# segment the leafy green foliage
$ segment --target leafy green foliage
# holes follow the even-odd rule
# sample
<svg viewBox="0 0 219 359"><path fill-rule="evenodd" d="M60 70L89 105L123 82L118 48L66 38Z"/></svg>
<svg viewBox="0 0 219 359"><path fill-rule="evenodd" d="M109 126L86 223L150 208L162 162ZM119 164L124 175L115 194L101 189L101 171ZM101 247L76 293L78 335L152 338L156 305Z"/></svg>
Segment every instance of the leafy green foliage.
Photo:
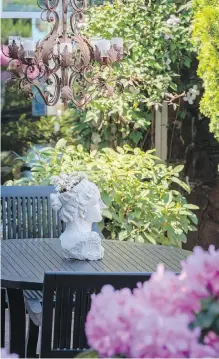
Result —
<svg viewBox="0 0 219 359"><path fill-rule="evenodd" d="M30 143L39 144L45 144L47 143L54 144L61 138L67 138L69 143L77 143L80 141L80 137L77 137L72 124L76 111L72 109L73 110L68 110L60 117L55 116L47 117L41 117L41 119L33 121L31 118L27 118L25 114L20 117L18 121L10 122L2 125L2 140L5 141L10 142L12 147L15 142L19 142L21 146L24 150L30 147Z"/></svg>
<svg viewBox="0 0 219 359"><path fill-rule="evenodd" d="M201 311L197 314L196 315L195 321L190 325L192 329L196 327L202 328L201 329L201 340L203 341L204 338L208 332L213 332L219 335L219 302L218 298L210 297L209 298L203 299L201 302Z"/></svg>
<svg viewBox="0 0 219 359"><path fill-rule="evenodd" d="M152 117L152 113L145 109L144 111L134 107L136 106L135 100L136 98L134 93L127 96L122 93L117 96L115 95L107 99L103 97L93 100L92 103L87 106L87 111L78 111L78 117L72 117L72 123L74 132L77 136L81 144L88 149L100 149L106 147L110 147L115 148L119 145L129 144L131 146L136 146L143 137L146 128L150 125ZM133 105L127 102L127 98L132 101Z"/></svg>
<svg viewBox="0 0 219 359"><path fill-rule="evenodd" d="M124 59L110 68L101 69L101 74L114 89L114 94L110 97L106 96L96 97L86 108L86 114L79 117L78 128L84 129L81 137L83 145L88 146L89 143L99 148L107 146L114 147L127 143L133 146L142 144L144 135L151 122L152 117L151 110L160 108L166 93L176 93L181 90L179 78L180 70L184 67L190 67L192 50L190 39L191 30L190 25L190 10L185 7L179 8L183 1L178 4L174 0L150 1L146 5L144 0L116 0L112 4L108 3L98 7L92 7L89 11L89 21L84 31L89 36L101 36L105 38L122 37L124 41ZM172 14L179 18L179 23L173 26L166 23ZM98 142L94 144L91 137L92 133Z"/></svg>
<svg viewBox="0 0 219 359"><path fill-rule="evenodd" d="M218 0L193 0L194 15L193 24L193 34L192 39L197 48L199 61L198 74L203 80L203 83L205 91L200 104L200 111L206 116L210 118L210 130L214 133L216 138L219 140L219 5Z"/></svg>
<svg viewBox="0 0 219 359"><path fill-rule="evenodd" d="M76 356L78 358L98 358L98 356L99 356L97 352L93 350L89 350L85 352L83 352L81 353Z"/></svg>
<svg viewBox="0 0 219 359"><path fill-rule="evenodd" d="M2 140L4 144L6 141L12 145L12 149L14 143L19 142L24 150L29 147L30 143L39 144L47 144L45 143L55 144L59 139L64 138L68 141L68 144L83 144L86 149L90 149L101 148L109 146L116 147L118 143L122 145L126 143L134 147L139 140L139 134L137 131L133 131L128 138L124 128L119 137L117 131L121 129L118 124L112 124L110 128L108 123L103 125L102 138L102 142L95 122L88 124L86 121L86 112L83 112L79 109L74 108L65 110L62 116L53 116L47 117L43 116L40 120L34 120L29 116L24 115L20 116L19 120L2 124ZM148 123L152 115L149 112L148 117ZM136 128L141 121L140 120L135 125ZM111 133L107 132L109 128Z"/></svg>
<svg viewBox="0 0 219 359"><path fill-rule="evenodd" d="M2 102L3 109L6 113L11 110L17 108L15 109L19 109L20 112L22 108L25 108L25 113L27 108L31 109L32 111L31 104L28 100L27 101L24 97L22 93L18 91L14 92L11 92L5 91L4 95L3 104Z"/></svg>
<svg viewBox="0 0 219 359"><path fill-rule="evenodd" d="M189 187L178 177L184 166L180 165L174 168L161 163L152 151L143 152L138 148L133 149L127 145L120 147L115 151L109 148L105 148L100 151L86 152L81 145L75 146L66 146L66 140L62 139L57 143L55 148L47 147L28 155L25 161L33 164L32 172L33 180L23 179L13 182L9 180L8 185L15 185L33 184L48 185L52 175L57 175L61 172L66 173L73 171L83 171L88 173L89 178L99 186L103 200L108 207L104 212L105 221L104 232L107 237L114 239L135 241L141 243L146 242L179 246L181 241L185 242L187 231L196 229L197 218L192 211L196 206L187 203L185 199L177 189L181 187L189 193Z"/></svg>

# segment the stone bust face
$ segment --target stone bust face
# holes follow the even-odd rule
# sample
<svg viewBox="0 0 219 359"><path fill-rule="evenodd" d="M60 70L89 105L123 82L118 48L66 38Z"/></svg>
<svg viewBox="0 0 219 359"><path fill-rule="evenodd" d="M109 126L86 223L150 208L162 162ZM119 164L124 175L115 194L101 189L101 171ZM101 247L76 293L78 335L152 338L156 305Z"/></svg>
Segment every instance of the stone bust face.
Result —
<svg viewBox="0 0 219 359"><path fill-rule="evenodd" d="M87 212L84 219L88 222L92 223L97 222L97 223L102 221L102 212L105 207L106 209L106 205L103 202L99 192L99 196L95 196L88 205Z"/></svg>
<svg viewBox="0 0 219 359"><path fill-rule="evenodd" d="M102 211L106 207L101 198L99 190L97 186L92 182L84 178L80 183L75 186L72 190L63 193L51 194L51 204L53 209L61 211L59 213L60 218L66 223L79 221L82 219L90 223L99 222L102 220Z"/></svg>

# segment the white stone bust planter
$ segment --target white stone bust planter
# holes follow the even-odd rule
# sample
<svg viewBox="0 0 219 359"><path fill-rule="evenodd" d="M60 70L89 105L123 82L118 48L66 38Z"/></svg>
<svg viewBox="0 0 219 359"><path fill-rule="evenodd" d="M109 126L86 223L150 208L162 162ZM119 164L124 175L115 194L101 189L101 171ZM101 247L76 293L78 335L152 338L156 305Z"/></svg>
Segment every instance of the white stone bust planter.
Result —
<svg viewBox="0 0 219 359"><path fill-rule="evenodd" d="M60 237L63 253L66 259L91 260L98 260L103 258L104 250L101 244L101 239L98 233L92 231L92 223L102 221L102 210L106 207L101 199L100 193L98 187L87 179L85 174L74 173L70 175L61 174L60 176L54 176L52 179L52 183L57 186L56 188L59 192L55 194L51 194L51 205L53 209L59 211L59 216L66 224L66 228L64 232Z"/></svg>

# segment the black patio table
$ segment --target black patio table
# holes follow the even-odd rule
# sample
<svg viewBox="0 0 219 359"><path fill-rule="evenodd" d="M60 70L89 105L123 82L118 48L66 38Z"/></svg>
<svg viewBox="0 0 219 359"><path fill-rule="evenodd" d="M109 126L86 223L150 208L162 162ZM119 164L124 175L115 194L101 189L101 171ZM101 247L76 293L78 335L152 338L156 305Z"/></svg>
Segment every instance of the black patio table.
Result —
<svg viewBox="0 0 219 359"><path fill-rule="evenodd" d="M64 259L59 239L13 239L9 240L1 241L1 286L7 290L10 316L10 352L17 353L21 357L25 357L25 335L26 331L25 310L23 290L43 290L44 273L49 271L98 272L154 272L159 263L164 263L166 269L175 272L180 272L180 261L186 258L191 252L182 249L149 244L139 244L131 242L122 242L114 240L106 240L102 241L105 252L104 258L99 261L87 261L70 260Z"/></svg>

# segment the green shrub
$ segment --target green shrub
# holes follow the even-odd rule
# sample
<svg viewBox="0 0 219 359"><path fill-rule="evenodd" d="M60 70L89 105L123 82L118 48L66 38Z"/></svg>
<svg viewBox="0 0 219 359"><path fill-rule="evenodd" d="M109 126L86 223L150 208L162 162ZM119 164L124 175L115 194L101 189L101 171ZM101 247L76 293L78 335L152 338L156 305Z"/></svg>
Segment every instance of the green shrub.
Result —
<svg viewBox="0 0 219 359"><path fill-rule="evenodd" d="M103 6L89 8L89 21L84 31L89 36L101 36L108 39L115 37L122 37L124 41L124 59L119 63L114 64L109 70L108 66L103 70L102 75L114 89L114 93L111 97L97 96L86 108L86 114L78 118L77 127L81 134L81 142L86 148L90 144L97 148L122 146L126 144L133 146L142 146L145 134L152 121L152 110L161 108L162 103L168 93L176 94L185 90L181 85L180 76L181 69L190 67L193 48L190 41L191 31L191 18L190 9L181 6L185 1L166 0L158 1L132 0L115 0L111 4L106 2ZM172 15L180 21L172 25L168 22Z"/></svg>
<svg viewBox="0 0 219 359"><path fill-rule="evenodd" d="M215 138L219 139L219 4L218 0L193 0L194 15L193 24L193 42L197 47L199 63L198 74L203 80L204 90L204 94L200 103L200 111L206 116L210 118L210 130L215 134Z"/></svg>
<svg viewBox="0 0 219 359"><path fill-rule="evenodd" d="M46 117L42 116L40 120L34 120L24 114L20 116L19 120L2 124L2 130L1 137L3 143L7 142L13 148L14 144L18 142L21 150L25 150L29 148L30 143L37 144L55 144L60 138L64 138L68 139L68 144L74 143L78 143L80 140L79 134L74 131L74 121L71 119L77 116L77 110L71 109L65 111L61 117L54 116Z"/></svg>
<svg viewBox="0 0 219 359"><path fill-rule="evenodd" d="M186 235L189 230L195 230L194 224L197 225L197 218L191 210L198 207L188 204L177 188L180 187L189 193L189 187L179 178L179 174L184 167L180 165L174 168L161 163L152 150L145 153L138 148L133 149L126 144L123 148L118 147L116 152L108 147L98 152L94 151L90 153L84 150L82 146L67 146L64 138L57 143L55 148L47 147L29 155L25 160L33 165L32 172L33 180L21 179L15 182L9 181L6 185L21 185L30 184L49 185L51 176L60 174L61 172L68 173L72 171L84 171L88 173L89 179L93 181L99 186L103 200L108 207L104 212L105 221L104 228L104 233L108 238L123 240L129 240L139 242L146 242L179 246L182 241L186 241Z"/></svg>

